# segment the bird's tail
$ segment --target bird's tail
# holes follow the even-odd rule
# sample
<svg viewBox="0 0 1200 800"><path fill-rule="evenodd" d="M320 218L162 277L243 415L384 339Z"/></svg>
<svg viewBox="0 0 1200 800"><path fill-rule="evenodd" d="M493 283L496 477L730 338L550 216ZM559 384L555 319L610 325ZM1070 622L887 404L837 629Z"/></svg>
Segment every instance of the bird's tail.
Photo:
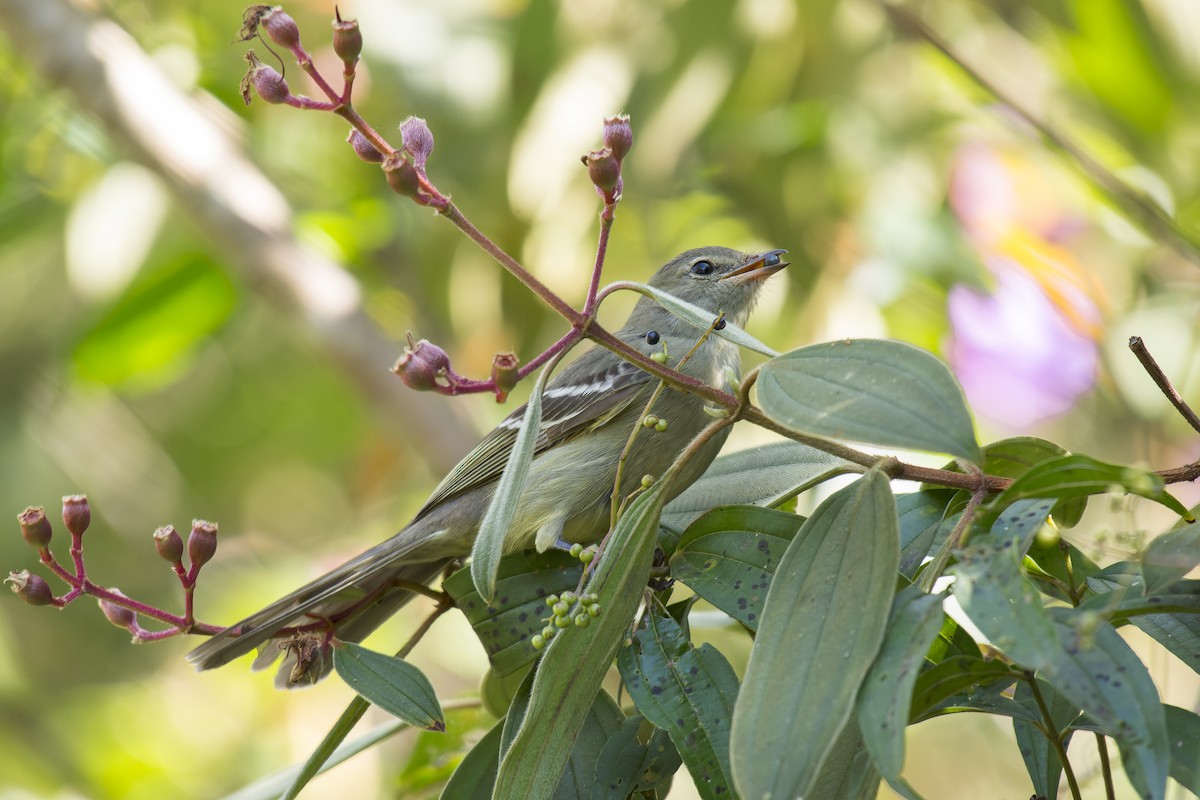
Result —
<svg viewBox="0 0 1200 800"><path fill-rule="evenodd" d="M266 668L282 654L286 657L276 682L281 686L292 687L315 682L329 672L332 665L329 644L330 634L343 641L357 641L367 636L413 596L412 591L403 587L429 583L451 559L421 560L419 549L429 541L429 532L419 523L409 526L392 537L221 632L187 654L187 659L201 671L218 667L256 648L263 648L254 665L256 669ZM282 632L285 628L309 626L308 632Z"/></svg>

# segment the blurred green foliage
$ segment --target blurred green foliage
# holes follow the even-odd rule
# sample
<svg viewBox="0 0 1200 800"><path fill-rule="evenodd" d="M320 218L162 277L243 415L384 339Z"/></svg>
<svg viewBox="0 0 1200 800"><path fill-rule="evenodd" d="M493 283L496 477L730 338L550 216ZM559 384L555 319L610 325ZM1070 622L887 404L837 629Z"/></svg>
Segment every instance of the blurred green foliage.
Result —
<svg viewBox="0 0 1200 800"><path fill-rule="evenodd" d="M385 133L410 113L427 118L437 140L429 173L485 232L575 303L585 294L599 206L576 157L599 142L601 117L622 109L633 116L635 137L606 277L639 279L672 254L697 244L789 248L794 266L756 319L754 334L781 349L840 336L893 336L941 352L949 338L945 298L955 283L986 287L992 281L947 204L947 189L960 148L980 143L1033 170L1076 227L1068 249L1094 286L1103 315L1097 384L1070 413L1029 431L1107 459L1171 467L1196 458L1200 449L1124 349L1125 337L1139 332L1193 405L1200 404L1197 349L1198 265L1121 219L1109 201L945 58L896 29L870 0L740 0L736 3L513 0L362 0L340 9L361 22L367 45L355 105ZM80 110L71 88L32 68L15 42L0 34L0 365L7 389L0 396L0 510L56 504L59 495L86 490L98 515L89 536L89 569L100 580L160 606L177 604L172 576L150 550L154 527L199 516L220 521L223 543L199 588L198 613L206 622L228 622L390 532L419 506L445 460L418 451L271 294L228 265L226 244L204 235L162 189L171 179L139 167L136 181L107 181L130 164L123 135ZM0 796L213 797L305 756L350 695L334 682L284 697L237 667L198 677L183 665L184 641L134 649L84 601L57 615L5 599L0 611ZM407 328L449 349L460 372L482 376L497 349L531 356L560 333L562 325L450 227L396 196L344 146L345 125L332 117L240 101L241 47L231 46L243 8L226 0L195 5L116 0L103 6L180 89L237 114L231 134L295 208L295 237L349 269L363 288L363 309L398 346ZM1193 238L1200 237L1200 55L1193 34L1200 21L1191 0L936 0L914 6L971 63L1133 185L1157 199ZM1016 752L987 771L948 769L938 749L1012 736L988 724L943 719L914 729L907 774L928 797L1022 792L1025 778ZM434 793L457 749L424 735L379 750L313 785L313 797ZM461 622L444 621L414 658L446 697L474 692L485 660ZM1082 548L1123 554L1153 509L1117 507L1105 542L1077 542ZM1151 666L1166 702L1196 707L1196 675L1161 661ZM328 4L289 5L310 47L327 59ZM0 540L0 565L14 570L35 563L13 525ZM456 401L482 431L508 411L479 396ZM385 650L421 612L414 606L386 636ZM48 29L35 48L63 46ZM293 90L312 94L293 65ZM1005 429L981 419L987 441Z"/></svg>

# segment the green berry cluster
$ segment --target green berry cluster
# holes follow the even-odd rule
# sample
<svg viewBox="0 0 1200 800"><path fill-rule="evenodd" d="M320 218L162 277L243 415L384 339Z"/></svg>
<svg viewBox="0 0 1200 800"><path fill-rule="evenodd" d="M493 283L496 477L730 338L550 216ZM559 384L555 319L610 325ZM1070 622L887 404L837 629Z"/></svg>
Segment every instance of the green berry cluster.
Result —
<svg viewBox="0 0 1200 800"><path fill-rule="evenodd" d="M544 620L547 624L540 633L533 636L531 642L534 648L540 650L562 629L572 626L583 628L589 627L592 618L600 616L601 610L598 595L591 593L579 595L568 590L560 595L549 594L544 600L552 615Z"/></svg>
<svg viewBox="0 0 1200 800"><path fill-rule="evenodd" d="M660 418L652 414L648 414L642 420L643 426L649 429L653 429L659 432L667 431L668 423L666 419Z"/></svg>
<svg viewBox="0 0 1200 800"><path fill-rule="evenodd" d="M585 565L589 564L594 558L598 550L597 545L592 545L585 547L579 543L575 543L569 548L569 553L573 558L577 558Z"/></svg>

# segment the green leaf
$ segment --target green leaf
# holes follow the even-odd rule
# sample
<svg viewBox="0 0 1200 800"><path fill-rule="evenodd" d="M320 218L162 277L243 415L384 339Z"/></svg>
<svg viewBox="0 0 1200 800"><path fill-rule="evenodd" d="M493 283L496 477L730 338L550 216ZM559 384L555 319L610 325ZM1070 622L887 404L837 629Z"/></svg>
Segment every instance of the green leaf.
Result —
<svg viewBox="0 0 1200 800"><path fill-rule="evenodd" d="M949 514L949 507L957 493L947 490L925 490L896 496L901 551L899 572L911 581L941 532L949 533L959 517Z"/></svg>
<svg viewBox="0 0 1200 800"><path fill-rule="evenodd" d="M1019 436L990 443L983 448L984 459L983 469L986 474L1002 477L1016 478L1043 461L1068 454L1064 448L1050 441L1030 436Z"/></svg>
<svg viewBox="0 0 1200 800"><path fill-rule="evenodd" d="M190 352L221 326L234 310L238 290L225 272L205 257L194 254L136 281L77 345L74 355L75 368L83 378L112 385L128 385L135 383L145 388L156 388L180 375L191 364Z"/></svg>
<svg viewBox="0 0 1200 800"><path fill-rule="evenodd" d="M734 714L731 749L735 781L742 798L805 796L817 777L822 762L853 710L853 699L880 646L893 595L899 550L896 509L886 476L872 469L862 479L829 497L804 524L783 557L770 590Z"/></svg>
<svg viewBox="0 0 1200 800"><path fill-rule="evenodd" d="M622 800L640 792L666 790L682 762L680 755L666 731L655 728L644 745L636 737L645 720L637 715L625 719L620 730L609 739L600 755L593 783L592 800Z"/></svg>
<svg viewBox="0 0 1200 800"><path fill-rule="evenodd" d="M481 523L471 551L470 574L479 595L487 601L494 599L499 564L504 551L504 541L516 512L528 475L541 425L541 409L542 393L551 372L552 363L540 373L526 406L526 410L504 470L499 479Z"/></svg>
<svg viewBox="0 0 1200 800"><path fill-rule="evenodd" d="M656 300L665 309L673 315L690 323L702 331L707 330L714 324L715 318L712 312L690 303L647 284L627 282L622 286ZM731 323L726 322L725 327L711 331L714 335L750 350L771 357L775 356L779 353Z"/></svg>
<svg viewBox="0 0 1200 800"><path fill-rule="evenodd" d="M989 685L1001 680L1011 683L1014 677L1009 667L997 660L985 660L977 655L952 655L925 670L919 675L914 688L910 713L910 723L922 721L936 715L934 712L950 699L967 689Z"/></svg>
<svg viewBox="0 0 1200 800"><path fill-rule="evenodd" d="M807 434L899 448L945 453L979 464L982 458L961 388L943 363L927 352L900 342L880 340L846 340L793 350L764 364L756 385L759 404L767 416L792 430Z"/></svg>
<svg viewBox="0 0 1200 800"><path fill-rule="evenodd" d="M500 747L504 724L502 720L492 727L463 758L445 786L440 796L440 800L490 800L499 763Z"/></svg>
<svg viewBox="0 0 1200 800"><path fill-rule="evenodd" d="M1040 710L1028 681L1018 681L1013 699L1028 710L1039 722L1013 717L1014 732L1018 747L1033 785L1035 794L1047 797L1057 797L1063 766L1055 748L1038 723L1044 724ZM1080 715L1080 709L1043 681L1038 680L1039 689L1050 712L1055 734L1066 731L1061 740L1065 750L1073 733L1066 728Z"/></svg>
<svg viewBox="0 0 1200 800"><path fill-rule="evenodd" d="M497 781L496 800L534 800L554 797L554 789L567 763L573 743L642 596L652 559L659 518L663 504L662 480L631 503L608 538L586 591L598 593L603 612L587 629L570 629L552 639L536 670L529 707L511 747L502 759Z"/></svg>
<svg viewBox="0 0 1200 800"><path fill-rule="evenodd" d="M334 670L360 696L393 715L418 727L435 731L445 731L444 715L432 685L420 670L402 659L373 651L354 643L347 643L334 649Z"/></svg>
<svg viewBox="0 0 1200 800"><path fill-rule="evenodd" d="M1170 705L1163 705L1166 722L1170 752L1170 776L1194 794L1200 796L1200 717L1190 711Z"/></svg>
<svg viewBox="0 0 1200 800"><path fill-rule="evenodd" d="M1183 523L1172 530L1153 539L1142 555L1142 569L1145 585L1144 593L1148 595L1157 594L1165 587L1182 578L1200 563L1200 525L1194 523Z"/></svg>
<svg viewBox="0 0 1200 800"><path fill-rule="evenodd" d="M1157 800L1164 796L1168 768L1169 750L1164 715L1157 690L1145 666L1112 626L1094 614L1065 608L1054 608L1050 612L1062 643L1060 654L1045 669L1043 676L1060 693L1095 720L1118 743L1127 775L1140 796Z"/></svg>
<svg viewBox="0 0 1200 800"><path fill-rule="evenodd" d="M1015 504L1004 511L988 535L981 538L961 553L958 562L951 570L956 577L953 592L964 612L995 647L1025 667L1040 670L1058 655L1060 648L1055 627L1046 612L1040 594L1020 569L1023 553L1037 528L1044 523L1052 504L1044 500Z"/></svg>
<svg viewBox="0 0 1200 800"><path fill-rule="evenodd" d="M1153 614L1131 618L1133 624L1190 667L1194 671L1200 674L1200 616L1193 614Z"/></svg>
<svg viewBox="0 0 1200 800"><path fill-rule="evenodd" d="M839 734L823 763L810 794L812 798L835 798L839 800L875 800L879 792L880 776L872 762L855 719L852 715Z"/></svg>
<svg viewBox="0 0 1200 800"><path fill-rule="evenodd" d="M618 652L618 664L622 677L635 705L648 721L667 732L687 765L700 796L708 800L731 797L733 787L729 761L729 731L738 688L736 675L724 656L709 644L694 649L678 625L671 617L648 614L646 627L636 632L631 643Z"/></svg>
<svg viewBox="0 0 1200 800"><path fill-rule="evenodd" d="M701 478L694 483L667 505L662 516L663 523L683 529L703 513L716 506L743 505L775 506L809 488L839 474L861 471L860 467L811 447L795 442L778 442L721 456L716 459Z"/></svg>
<svg viewBox="0 0 1200 800"><path fill-rule="evenodd" d="M714 508L689 526L670 561L671 574L705 599L751 629L756 629L776 565L804 520L793 514L750 506Z"/></svg>
<svg viewBox="0 0 1200 800"><path fill-rule="evenodd" d="M1076 454L1053 458L1035 466L1020 476L989 505L993 509L1000 509L1019 499L1042 497L1065 498L1082 497L1114 491L1123 491L1156 501L1176 512L1185 519L1192 519L1189 511L1177 500L1165 491L1162 478L1154 473L1136 468L1101 462L1089 456Z"/></svg>
<svg viewBox="0 0 1200 800"><path fill-rule="evenodd" d="M520 553L506 556L501 560L496 575L496 596L492 602L485 602L476 590L470 570L460 570L449 577L443 584L476 633L498 675L507 676L536 660L540 654L529 642L545 625L542 619L550 615L544 601L546 596L575 588L582 573L581 562L560 551L552 550L545 553Z"/></svg>
<svg viewBox="0 0 1200 800"><path fill-rule="evenodd" d="M892 784L898 783L904 762L904 734L909 718L913 690L926 652L940 628L943 614L940 597L926 594L914 586L908 586L897 593L893 603L883 644L863 683L857 699L857 722L873 762L885 780Z"/></svg>

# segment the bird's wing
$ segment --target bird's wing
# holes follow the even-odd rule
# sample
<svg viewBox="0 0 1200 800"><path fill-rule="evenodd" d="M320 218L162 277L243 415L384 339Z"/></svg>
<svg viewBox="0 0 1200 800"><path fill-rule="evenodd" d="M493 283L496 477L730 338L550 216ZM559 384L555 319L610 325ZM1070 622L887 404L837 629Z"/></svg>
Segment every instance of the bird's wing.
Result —
<svg viewBox="0 0 1200 800"><path fill-rule="evenodd" d="M606 351L598 348L584 355L551 381L543 392L541 425L534 453L539 453L564 441L579 432L600 427L622 411L639 395L639 390L652 380L650 375L631 363L621 360L611 365ZM500 423L445 477L417 514L417 518L448 499L498 478L507 462L527 407L522 405Z"/></svg>

